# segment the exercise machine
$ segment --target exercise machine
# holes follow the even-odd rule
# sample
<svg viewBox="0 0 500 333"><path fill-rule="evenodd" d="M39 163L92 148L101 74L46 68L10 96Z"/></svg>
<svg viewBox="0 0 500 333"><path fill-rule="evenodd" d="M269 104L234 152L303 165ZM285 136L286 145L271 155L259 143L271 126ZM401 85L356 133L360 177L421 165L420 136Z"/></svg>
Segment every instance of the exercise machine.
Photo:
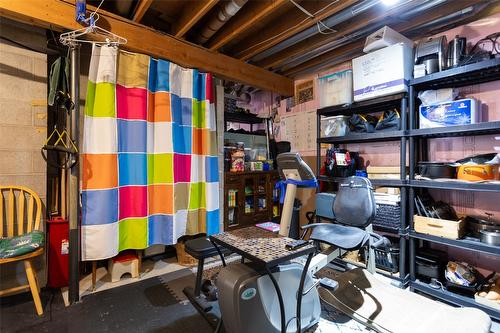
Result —
<svg viewBox="0 0 500 333"><path fill-rule="evenodd" d="M222 322L218 324L217 331L224 327L226 333L275 332L303 332L318 322L320 314L320 299L344 312L356 320L379 332L473 332L488 333L491 325L491 319L483 312L474 308L456 308L436 302L417 294L394 287L381 281L373 275L375 269L373 249L390 245L387 239L372 232L371 222L377 213L371 183L367 178L349 177L339 188L333 207L337 223L312 223L303 228L311 230L310 240L316 245L327 244L325 251L309 252L305 263L286 261L272 268L259 266L259 260L246 263L235 263L222 268L216 281ZM277 157L280 175L288 183L279 234L285 236L289 227L288 213L292 211L296 186L316 179L312 171L297 153L283 153ZM336 280L315 278L316 273L340 255L342 251L357 250L368 248L369 255L367 269L358 268L341 274ZM234 240L231 232L209 237L225 263L219 248L224 244L234 252L243 254L250 252L255 256L259 252L282 253L283 249L271 249L266 244L266 238L256 238L261 250L249 249L241 239L241 246ZM274 244L282 244L270 238L268 242Z"/></svg>

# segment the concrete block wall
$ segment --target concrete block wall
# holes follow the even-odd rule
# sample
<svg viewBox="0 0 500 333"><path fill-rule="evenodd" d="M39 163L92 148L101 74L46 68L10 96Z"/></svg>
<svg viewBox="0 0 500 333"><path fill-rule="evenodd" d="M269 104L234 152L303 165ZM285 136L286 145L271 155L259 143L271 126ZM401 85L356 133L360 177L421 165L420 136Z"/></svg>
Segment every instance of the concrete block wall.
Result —
<svg viewBox="0 0 500 333"><path fill-rule="evenodd" d="M20 185L28 187L37 192L43 202L43 225L45 230L46 176L46 164L41 155L40 150L47 136L47 54L32 51L0 38L0 185ZM0 31L2 36L21 44L36 48L46 48L46 36L44 30L2 19L0 23ZM26 283L23 263L12 263L0 266L0 288L6 288ZM40 256L35 262L41 287L46 284L46 261L45 256Z"/></svg>

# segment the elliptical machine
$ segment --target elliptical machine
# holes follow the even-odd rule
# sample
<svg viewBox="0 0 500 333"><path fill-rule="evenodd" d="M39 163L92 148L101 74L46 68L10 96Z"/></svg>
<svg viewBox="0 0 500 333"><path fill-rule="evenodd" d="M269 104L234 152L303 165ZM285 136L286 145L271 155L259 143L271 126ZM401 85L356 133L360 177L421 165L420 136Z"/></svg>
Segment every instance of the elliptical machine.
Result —
<svg viewBox="0 0 500 333"><path fill-rule="evenodd" d="M277 266L272 273L283 296L283 303L279 301L279 297L269 276L265 274L259 266L252 262L231 264L222 268L216 281L222 322L215 328L218 333L223 327L226 333L248 333L259 332L274 333L303 332L318 322L320 315L320 296L326 302L338 308L360 322L379 332L421 332L430 331L467 333L472 332L488 333L492 321L483 311L471 308L455 308L435 302L417 294L396 288L379 281L372 275L375 267L374 263L373 248L391 245L387 239L371 232L371 222L377 212L370 180L360 177L349 177L339 188L333 207L337 224L317 223L306 225L303 229L311 229L310 239L317 245L328 244L328 248L321 253L318 247L317 254L304 265L296 262L289 262ZM282 217L293 210L294 189L300 182L315 179L312 171L297 153L283 153L277 157L280 176L288 181ZM341 274L337 281L314 278L315 273L339 256L341 251L367 248L372 252L369 256L368 270L357 269ZM286 236L290 220L281 220L280 234ZM299 282L304 272L304 288L299 288ZM280 302L284 307L284 316L280 314ZM302 310L294 312L296 306ZM300 311L300 318L295 317ZM300 289L302 296L298 298Z"/></svg>

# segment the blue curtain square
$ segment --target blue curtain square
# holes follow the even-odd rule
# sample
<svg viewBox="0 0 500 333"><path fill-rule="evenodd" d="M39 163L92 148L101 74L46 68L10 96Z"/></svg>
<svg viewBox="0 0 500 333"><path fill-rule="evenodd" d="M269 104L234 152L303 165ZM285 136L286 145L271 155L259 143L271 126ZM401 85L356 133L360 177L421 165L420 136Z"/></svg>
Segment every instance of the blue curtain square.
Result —
<svg viewBox="0 0 500 333"><path fill-rule="evenodd" d="M218 182L219 180L218 165L218 157L214 157L208 156L206 157L205 158L205 166L206 182Z"/></svg>
<svg viewBox="0 0 500 333"><path fill-rule="evenodd" d="M173 215L153 215L148 217L148 246L156 244L174 244L173 235Z"/></svg>
<svg viewBox="0 0 500 333"><path fill-rule="evenodd" d="M118 221L118 189L109 189L107 190L86 190L82 192L82 225L97 225L114 223Z"/></svg>
<svg viewBox="0 0 500 333"><path fill-rule="evenodd" d="M123 153L118 154L119 168L119 186L136 185L147 185L147 177L148 173L147 164L147 154Z"/></svg>
<svg viewBox="0 0 500 333"><path fill-rule="evenodd" d="M174 153L187 154L191 154L192 150L192 128L188 126L181 126L178 124L174 123L172 124L173 138Z"/></svg>
<svg viewBox="0 0 500 333"><path fill-rule="evenodd" d="M145 153L147 150L147 122L143 121L134 121L128 120L118 119L118 146L119 152L138 153Z"/></svg>

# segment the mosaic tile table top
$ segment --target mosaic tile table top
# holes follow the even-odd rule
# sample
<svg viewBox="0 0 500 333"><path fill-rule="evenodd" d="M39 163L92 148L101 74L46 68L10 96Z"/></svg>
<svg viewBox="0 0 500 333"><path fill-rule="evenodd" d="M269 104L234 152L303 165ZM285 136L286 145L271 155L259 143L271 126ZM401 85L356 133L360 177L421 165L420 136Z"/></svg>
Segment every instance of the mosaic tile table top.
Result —
<svg viewBox="0 0 500 333"><path fill-rule="evenodd" d="M282 261L289 260L293 258L309 254L315 250L314 246L308 245L302 247L296 250L290 251L284 247L295 240L282 236L253 226L249 227L226 232L210 236L215 243L228 248L239 254L252 260L258 260L269 266L276 264Z"/></svg>

